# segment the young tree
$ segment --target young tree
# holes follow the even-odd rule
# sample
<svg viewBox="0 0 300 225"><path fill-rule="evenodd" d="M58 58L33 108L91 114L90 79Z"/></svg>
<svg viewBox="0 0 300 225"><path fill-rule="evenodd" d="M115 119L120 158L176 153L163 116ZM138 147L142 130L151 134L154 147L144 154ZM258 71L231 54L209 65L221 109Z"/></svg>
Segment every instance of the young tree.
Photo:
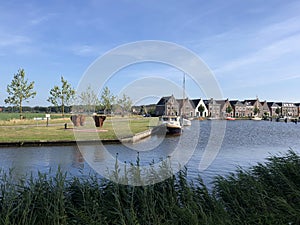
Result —
<svg viewBox="0 0 300 225"><path fill-rule="evenodd" d="M105 87L102 92L100 102L101 105L104 110L105 115L108 112L106 111L111 111L112 107L112 106L115 102L116 101L116 97L111 93L108 87Z"/></svg>
<svg viewBox="0 0 300 225"><path fill-rule="evenodd" d="M4 99L6 104L11 104L16 106L19 107L20 117L21 119L22 117L22 105L23 101L25 101L30 98L34 98L37 92L33 91L34 85L34 81L33 81L29 83L27 79L25 79L25 73L24 69L19 69L17 74L15 74L13 79L9 85L7 87L8 98Z"/></svg>
<svg viewBox="0 0 300 225"><path fill-rule="evenodd" d="M61 75L61 87L57 86L54 86L50 91L50 97L46 100L48 101L57 107L60 106L61 106L62 115L64 116L64 109L65 105L68 105L70 101L74 96L75 95L75 91L67 81Z"/></svg>
<svg viewBox="0 0 300 225"><path fill-rule="evenodd" d="M232 107L229 105L226 109L226 113L229 114L233 111Z"/></svg>
<svg viewBox="0 0 300 225"><path fill-rule="evenodd" d="M100 102L98 98L96 93L94 91L90 85L89 85L85 91L80 93L79 97L79 103L84 107L86 111L90 113L95 111L95 107L100 104Z"/></svg>
<svg viewBox="0 0 300 225"><path fill-rule="evenodd" d="M121 107L122 113L123 116L125 114L123 113L129 112L131 111L132 103L132 101L129 96L128 96L124 94L123 94L122 98L119 98L117 102L117 104Z"/></svg>
<svg viewBox="0 0 300 225"><path fill-rule="evenodd" d="M278 117L281 111L279 107L277 107L275 111L275 112L277 115Z"/></svg>
<svg viewBox="0 0 300 225"><path fill-rule="evenodd" d="M255 105L254 109L253 113L254 111L254 115L257 115L260 111L258 107L256 106Z"/></svg>
<svg viewBox="0 0 300 225"><path fill-rule="evenodd" d="M202 118L203 114L203 113L205 110L204 106L201 104L198 108L199 113L200 111L200 115Z"/></svg>

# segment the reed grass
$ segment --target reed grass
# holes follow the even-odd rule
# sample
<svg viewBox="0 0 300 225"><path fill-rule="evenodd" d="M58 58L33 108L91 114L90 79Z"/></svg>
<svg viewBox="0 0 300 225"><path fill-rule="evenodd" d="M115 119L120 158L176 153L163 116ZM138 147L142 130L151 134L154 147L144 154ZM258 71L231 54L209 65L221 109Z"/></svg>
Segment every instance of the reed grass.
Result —
<svg viewBox="0 0 300 225"><path fill-rule="evenodd" d="M125 224L243 224L300 224L300 157L290 150L286 155L268 157L266 164L259 164L245 171L240 169L226 177L217 176L212 190L208 190L200 177L191 181L187 179L188 171L184 169L162 182L144 186L138 186L122 185L94 175L90 175L86 177L70 177L59 169L53 177L52 172L21 178L17 180L13 180L13 171L1 172L0 181L0 224ZM112 175L116 179L130 179L130 177L141 175L138 160L128 169L125 177L120 175L120 169L116 163L116 170ZM169 169L165 163L160 169L164 170ZM154 179L150 175L148 179Z"/></svg>

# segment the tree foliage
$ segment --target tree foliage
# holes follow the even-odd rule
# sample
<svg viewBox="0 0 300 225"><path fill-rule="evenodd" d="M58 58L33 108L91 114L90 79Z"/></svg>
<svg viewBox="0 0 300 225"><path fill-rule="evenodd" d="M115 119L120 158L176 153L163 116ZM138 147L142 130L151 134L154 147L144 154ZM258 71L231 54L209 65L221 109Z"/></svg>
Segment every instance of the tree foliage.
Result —
<svg viewBox="0 0 300 225"><path fill-rule="evenodd" d="M13 79L11 82L11 84L7 85L7 92L9 96L4 100L6 104L11 104L15 106L19 107L19 111L22 116L22 107L23 101L25 101L30 98L34 98L37 92L33 91L34 87L34 81L33 81L29 83L27 78L26 80L25 77L25 73L24 69L19 69L17 74L15 74Z"/></svg>
<svg viewBox="0 0 300 225"><path fill-rule="evenodd" d="M120 97L117 101L118 106L121 108L122 114L123 116L126 113L130 112L131 110L132 105L132 101L130 97L124 94L123 95L121 99Z"/></svg>
<svg viewBox="0 0 300 225"><path fill-rule="evenodd" d="M104 113L106 113L112 110L112 107L116 100L116 96L113 95L107 86L103 89L100 100L100 104L104 110Z"/></svg>
<svg viewBox="0 0 300 225"><path fill-rule="evenodd" d="M100 105L100 102L98 98L96 93L94 91L90 85L89 85L85 91L81 92L79 96L78 95L79 100L79 104L83 106L85 110L86 111L90 113L90 112L94 112L97 105Z"/></svg>
<svg viewBox="0 0 300 225"><path fill-rule="evenodd" d="M258 107L256 106L255 105L254 109L253 113L254 111L254 115L257 115L260 111Z"/></svg>
<svg viewBox="0 0 300 225"><path fill-rule="evenodd" d="M198 108L199 113L200 111L200 116L203 116L203 113L205 110L204 106L201 104Z"/></svg>
<svg viewBox="0 0 300 225"><path fill-rule="evenodd" d="M226 109L226 113L230 114L233 110L231 106L229 105Z"/></svg>
<svg viewBox="0 0 300 225"><path fill-rule="evenodd" d="M74 97L75 93L75 91L67 81L61 75L61 87L57 86L54 86L50 91L50 97L46 100L48 101L57 107L60 106L61 108L62 114L63 116L65 111L64 108L66 107L64 106L69 104L71 99Z"/></svg>

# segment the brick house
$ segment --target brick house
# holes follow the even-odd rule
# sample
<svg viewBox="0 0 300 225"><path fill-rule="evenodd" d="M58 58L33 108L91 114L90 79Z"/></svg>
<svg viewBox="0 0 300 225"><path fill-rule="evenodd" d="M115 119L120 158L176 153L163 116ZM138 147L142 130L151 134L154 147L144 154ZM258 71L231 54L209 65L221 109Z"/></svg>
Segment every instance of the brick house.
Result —
<svg viewBox="0 0 300 225"><path fill-rule="evenodd" d="M181 115L186 118L190 117L194 117L195 108L193 102L187 98L185 99L178 99L177 101L179 104L180 111L180 115Z"/></svg>
<svg viewBox="0 0 300 225"><path fill-rule="evenodd" d="M270 108L269 107L267 101L262 101L264 102L260 102L261 106L261 109L260 110L262 115L265 116L271 116Z"/></svg>
<svg viewBox="0 0 300 225"><path fill-rule="evenodd" d="M204 102L208 110L208 117L215 118L219 118L222 116L220 115L221 109L221 105L215 101L212 97L210 100L204 100Z"/></svg>
<svg viewBox="0 0 300 225"><path fill-rule="evenodd" d="M155 112L156 116L169 115L179 115L179 112L180 108L179 104L173 95L171 96L162 97L156 105Z"/></svg>
<svg viewBox="0 0 300 225"><path fill-rule="evenodd" d="M238 100L234 100L230 101L231 106L232 104L233 109L233 113L234 117L245 117L246 113L246 107L244 103Z"/></svg>
<svg viewBox="0 0 300 225"><path fill-rule="evenodd" d="M293 103L289 103L279 102L280 103L276 103L281 107L281 116L293 117L297 117L299 115L298 111L298 107Z"/></svg>
<svg viewBox="0 0 300 225"><path fill-rule="evenodd" d="M300 103L295 103L296 107L297 105L298 111L298 116L296 116L300 118Z"/></svg>
<svg viewBox="0 0 300 225"><path fill-rule="evenodd" d="M244 104L246 109L245 112L245 116L250 117L252 117L256 115L260 117L262 117L263 113L262 106L260 102L257 97L257 99L248 100L244 100L243 103ZM255 114L255 111L257 108L258 112L258 113Z"/></svg>
<svg viewBox="0 0 300 225"><path fill-rule="evenodd" d="M216 100L217 103L220 104L220 116L223 118L230 116L232 117L234 115L233 108L233 107L228 99L224 100ZM232 111L229 113L227 113L227 108L230 107L231 107Z"/></svg>
<svg viewBox="0 0 300 225"><path fill-rule="evenodd" d="M272 117L276 117L280 116L281 108L277 103L273 102L267 102L269 109L271 118ZM280 111L279 112L277 115L276 111Z"/></svg>
<svg viewBox="0 0 300 225"><path fill-rule="evenodd" d="M180 106L178 102L175 98L174 95L169 96L171 97L164 97L162 98L162 102L159 102L158 105L163 105L162 114L160 114L160 116L162 115L171 116L175 116L179 115L180 111Z"/></svg>

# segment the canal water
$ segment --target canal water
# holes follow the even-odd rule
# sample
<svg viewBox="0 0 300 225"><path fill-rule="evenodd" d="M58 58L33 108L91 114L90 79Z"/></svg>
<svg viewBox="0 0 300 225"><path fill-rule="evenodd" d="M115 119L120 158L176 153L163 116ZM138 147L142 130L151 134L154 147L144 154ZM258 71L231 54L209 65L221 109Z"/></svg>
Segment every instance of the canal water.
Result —
<svg viewBox="0 0 300 225"><path fill-rule="evenodd" d="M39 172L50 172L54 174L59 167L70 176L83 176L99 172L99 168L95 168L98 163L102 165L101 169L114 166L116 155L120 164L136 163L137 156L139 156L141 165L148 165L152 162L160 162L169 156L176 157L179 159L173 163L179 166L186 166L188 170L188 177L192 179L200 175L206 184L210 184L216 175L225 175L235 171L237 167L248 168L256 163L265 161L266 157L286 152L291 149L300 154L300 124L277 122L244 120L246 121L192 121L192 126L185 128L182 135L178 136L163 137L155 135L138 143L132 144L112 144L106 145L99 149L95 150L96 146L85 147L80 149L76 146L30 147L16 147L0 148L0 167L7 172L11 167L15 176L20 177L26 174L36 174ZM207 148L210 138L212 143L220 141L220 146L216 145L217 150L214 155L210 155L206 161L209 161L204 169L200 165L211 150ZM224 137L218 137L218 135L222 136L222 133L214 132L212 124L225 128ZM113 160L108 160L107 154ZM106 151L105 155L100 151Z"/></svg>

